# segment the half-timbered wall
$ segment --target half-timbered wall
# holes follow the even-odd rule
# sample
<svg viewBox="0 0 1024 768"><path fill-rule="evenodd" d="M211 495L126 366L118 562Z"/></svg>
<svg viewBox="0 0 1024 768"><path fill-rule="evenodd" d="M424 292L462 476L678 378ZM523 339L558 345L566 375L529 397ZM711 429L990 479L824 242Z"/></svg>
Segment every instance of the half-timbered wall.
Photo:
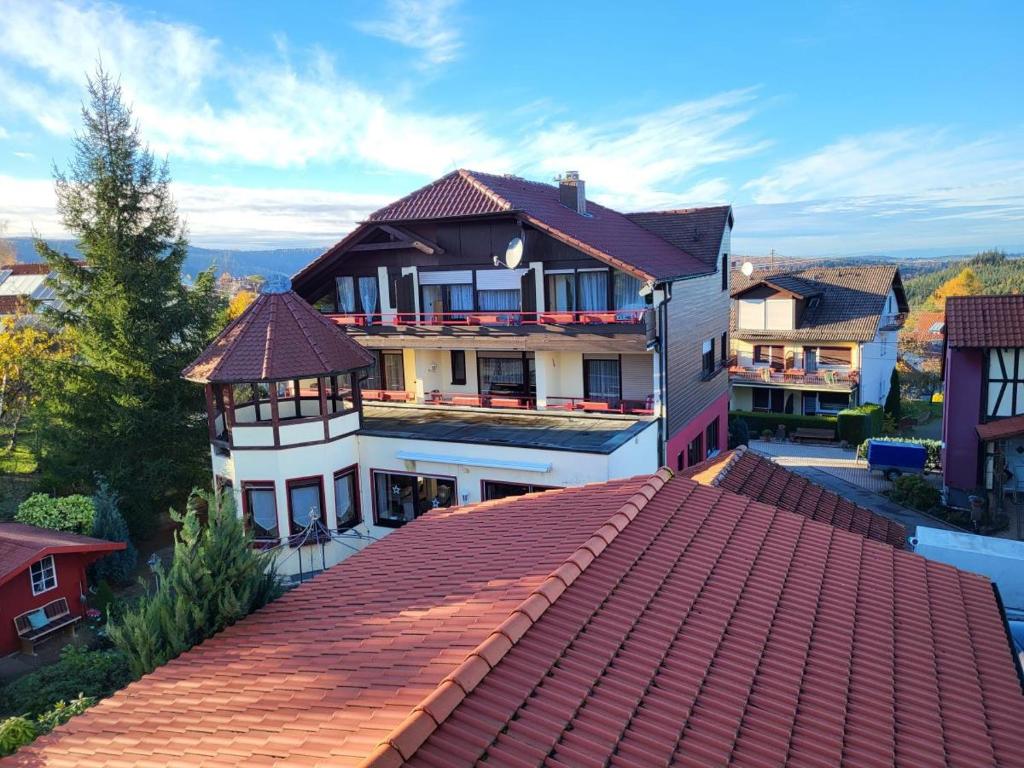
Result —
<svg viewBox="0 0 1024 768"><path fill-rule="evenodd" d="M987 418L996 418L1024 414L1024 348L993 348L988 350L987 374L986 379L984 413Z"/></svg>

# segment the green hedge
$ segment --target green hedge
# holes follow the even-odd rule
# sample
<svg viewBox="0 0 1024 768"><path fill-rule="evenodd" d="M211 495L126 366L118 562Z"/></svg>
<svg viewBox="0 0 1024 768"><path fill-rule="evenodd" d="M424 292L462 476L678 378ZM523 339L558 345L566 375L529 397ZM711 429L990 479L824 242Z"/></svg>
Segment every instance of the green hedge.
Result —
<svg viewBox="0 0 1024 768"><path fill-rule="evenodd" d="M835 430L837 425L837 417L827 416L811 416L795 414L771 413L740 411L731 411L729 419L740 419L745 422L751 436L760 437L761 433L766 429L770 430L774 436L779 425L784 425L788 437L797 429L802 428L827 429Z"/></svg>
<svg viewBox="0 0 1024 768"><path fill-rule="evenodd" d="M837 417L838 437L851 445L858 445L867 439L882 433L884 411L878 404L868 403L863 405L842 410Z"/></svg>
<svg viewBox="0 0 1024 768"><path fill-rule="evenodd" d="M923 446L927 448L926 469L933 470L938 470L941 466L941 456L942 442L937 440L905 437L876 437L871 438L877 442L891 442L910 443ZM857 453L857 457L861 459L866 459L867 453L867 439L858 446Z"/></svg>
<svg viewBox="0 0 1024 768"><path fill-rule="evenodd" d="M15 521L44 528L86 535L91 535L93 531L94 513L92 498L82 495L73 495L55 498L42 493L34 493L20 504L15 515Z"/></svg>

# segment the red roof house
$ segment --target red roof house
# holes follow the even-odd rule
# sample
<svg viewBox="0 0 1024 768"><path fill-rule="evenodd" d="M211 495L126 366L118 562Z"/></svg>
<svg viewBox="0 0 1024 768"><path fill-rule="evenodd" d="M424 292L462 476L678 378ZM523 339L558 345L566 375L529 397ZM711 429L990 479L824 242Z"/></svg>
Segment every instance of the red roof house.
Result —
<svg viewBox="0 0 1024 768"><path fill-rule="evenodd" d="M7 759L7 764L91 767L133 765L443 766L494 765L1010 765L1024 753L1022 685L996 593L988 580L855 533L662 470L656 475L434 510L155 671Z"/></svg>
<svg viewBox="0 0 1024 768"><path fill-rule="evenodd" d="M81 620L85 611L86 569L89 564L111 552L125 549L124 542L114 542L17 523L0 523L0 657L20 649L30 651L35 643Z"/></svg>

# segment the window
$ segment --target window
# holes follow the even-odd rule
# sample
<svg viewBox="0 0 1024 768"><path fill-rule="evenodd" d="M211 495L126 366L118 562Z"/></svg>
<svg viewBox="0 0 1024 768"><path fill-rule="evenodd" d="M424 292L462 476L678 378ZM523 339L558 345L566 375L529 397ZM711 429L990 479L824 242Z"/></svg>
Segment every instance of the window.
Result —
<svg viewBox="0 0 1024 768"><path fill-rule="evenodd" d="M784 352L784 347L780 345L756 345L754 348L754 363L768 366L775 370L783 370L785 361Z"/></svg>
<svg viewBox="0 0 1024 768"><path fill-rule="evenodd" d="M48 556L33 564L30 569L31 582L33 595L37 595L56 588L57 582L55 564L53 556Z"/></svg>
<svg viewBox="0 0 1024 768"><path fill-rule="evenodd" d="M509 483L484 480L482 483L482 499L486 501L518 496L531 493L554 489L556 487L530 484Z"/></svg>
<svg viewBox="0 0 1024 768"><path fill-rule="evenodd" d="M404 358L401 350L383 351L370 350L375 360L374 364L367 369L367 375L362 388L398 391L405 391L404 368Z"/></svg>
<svg viewBox="0 0 1024 768"><path fill-rule="evenodd" d="M721 344L720 355L723 366L728 362L729 353L728 332L723 332L721 335Z"/></svg>
<svg viewBox="0 0 1024 768"><path fill-rule="evenodd" d="M852 360L852 350L848 347L818 347L816 351L817 363L818 367L850 367Z"/></svg>
<svg viewBox="0 0 1024 768"><path fill-rule="evenodd" d="M337 530L342 531L353 527L361 522L358 497L357 475L356 468L352 467L338 472L334 474L334 501Z"/></svg>
<svg viewBox="0 0 1024 768"><path fill-rule="evenodd" d="M354 389L354 381L353 374L342 374L323 378L327 402L328 413L333 414L347 413L355 410L355 403L353 395Z"/></svg>
<svg viewBox="0 0 1024 768"><path fill-rule="evenodd" d="M481 394L517 394L525 396L532 394L535 390L534 358L529 352L526 356L520 355L504 357L477 355L479 390Z"/></svg>
<svg viewBox="0 0 1024 768"><path fill-rule="evenodd" d="M582 271L578 272L579 294L579 309L583 311L608 311L608 270L598 270L596 271Z"/></svg>
<svg viewBox="0 0 1024 768"><path fill-rule="evenodd" d="M728 290L729 268L728 254L723 253L721 260L721 264L720 268L721 274L721 290Z"/></svg>
<svg viewBox="0 0 1024 768"><path fill-rule="evenodd" d="M621 373L619 359L584 359L584 396L588 399L592 399L617 402L621 395Z"/></svg>
<svg viewBox="0 0 1024 768"><path fill-rule="evenodd" d="M768 387L754 387L752 389L753 411L782 413L785 408L785 391L781 389Z"/></svg>
<svg viewBox="0 0 1024 768"><path fill-rule="evenodd" d="M378 280L376 276L364 276L358 278L358 284L359 298L363 313L368 314L375 314L379 312L378 303Z"/></svg>
<svg viewBox="0 0 1024 768"><path fill-rule="evenodd" d="M479 309L485 312L502 311L519 312L521 307L520 295L521 291L517 289L488 289L477 291L477 298Z"/></svg>
<svg viewBox="0 0 1024 768"><path fill-rule="evenodd" d="M707 452L709 456L714 452L719 451L719 417L716 417L707 427L705 433L705 440Z"/></svg>
<svg viewBox="0 0 1024 768"><path fill-rule="evenodd" d="M354 278L350 276L336 277L336 290L337 294L336 305L338 313L351 314L356 312L356 303L354 282Z"/></svg>
<svg viewBox="0 0 1024 768"><path fill-rule="evenodd" d="M468 312L473 310L473 289L471 284L429 284L422 286L422 305L424 313L430 321L436 320L460 320L465 319L466 315L460 312Z"/></svg>
<svg viewBox="0 0 1024 768"><path fill-rule="evenodd" d="M716 361L715 354L715 340L713 338L703 341L702 348L702 377L709 378L714 374Z"/></svg>
<svg viewBox="0 0 1024 768"><path fill-rule="evenodd" d="M452 506L456 499L456 484L454 478L424 476L374 471L373 476L375 520L378 525L390 527L398 527L435 508Z"/></svg>
<svg viewBox="0 0 1024 768"><path fill-rule="evenodd" d="M323 497L324 497L322 477L316 476L287 481L290 532L294 535L303 534L313 524L317 522L325 524ZM294 543L305 543L307 537L301 536ZM311 540L318 540L315 535L311 533Z"/></svg>
<svg viewBox="0 0 1024 768"><path fill-rule="evenodd" d="M454 385L464 385L467 383L466 370L466 354L464 350L451 350L450 354L451 368L451 383Z"/></svg>
<svg viewBox="0 0 1024 768"><path fill-rule="evenodd" d="M613 305L615 310L632 310L643 309L646 304L645 298L639 294L643 283L637 278L622 272L615 272L613 284Z"/></svg>
<svg viewBox="0 0 1024 768"><path fill-rule="evenodd" d="M279 532L275 487L273 483L243 483L243 518L247 529L252 531L255 540L279 540Z"/></svg>
<svg viewBox="0 0 1024 768"><path fill-rule="evenodd" d="M849 406L849 393L841 392L819 392L812 394L816 394L816 403L809 406L815 409L812 411L807 411L807 406L805 406L805 412L822 414L836 414ZM809 399L808 395L805 395L805 400Z"/></svg>
<svg viewBox="0 0 1024 768"><path fill-rule="evenodd" d="M693 466L704 460L703 445L703 435L699 433L687 447L687 467Z"/></svg>
<svg viewBox="0 0 1024 768"><path fill-rule="evenodd" d="M545 275L546 287L546 295L547 311L571 312L576 310L575 291L575 272L549 274Z"/></svg>

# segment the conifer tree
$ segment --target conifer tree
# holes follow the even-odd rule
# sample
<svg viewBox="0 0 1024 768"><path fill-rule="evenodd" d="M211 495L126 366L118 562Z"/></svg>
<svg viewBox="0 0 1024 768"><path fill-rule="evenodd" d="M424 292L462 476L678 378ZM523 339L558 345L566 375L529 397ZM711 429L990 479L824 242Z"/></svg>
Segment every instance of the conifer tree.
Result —
<svg viewBox="0 0 1024 768"><path fill-rule="evenodd" d="M110 541L119 541L127 543L127 549L111 553L96 562L92 567L92 575L95 582L104 580L116 585L126 585L131 583L138 556L137 550L130 540L127 526L119 510L119 497L102 476L97 476L97 489L93 496L93 504L95 509L92 533L94 537Z"/></svg>
<svg viewBox="0 0 1024 768"><path fill-rule="evenodd" d="M49 485L63 491L86 490L94 472L100 472L120 495L126 519L134 534L146 534L159 511L200 482L208 468L201 391L180 379L180 372L211 339L218 307L212 272L201 274L190 291L180 281L188 244L171 195L167 162L158 163L143 141L117 82L101 68L88 82L89 102L81 111L85 129L74 138L74 155L66 172L55 169L58 210L66 228L74 234L85 261L77 261L37 241L36 248L59 277L56 287L61 302L50 311L51 318L73 336L78 355L70 362L54 367L43 380L37 417L41 441L40 467Z"/></svg>

